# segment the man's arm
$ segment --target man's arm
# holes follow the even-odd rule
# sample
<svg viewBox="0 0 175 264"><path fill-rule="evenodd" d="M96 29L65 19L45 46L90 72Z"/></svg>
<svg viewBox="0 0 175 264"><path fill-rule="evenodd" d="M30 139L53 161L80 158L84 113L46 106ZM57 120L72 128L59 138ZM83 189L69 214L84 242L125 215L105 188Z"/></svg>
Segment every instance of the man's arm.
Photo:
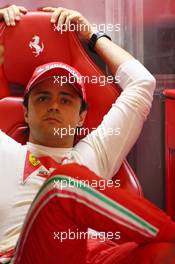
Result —
<svg viewBox="0 0 175 264"><path fill-rule="evenodd" d="M96 43L95 50L98 54L109 66L113 75L119 76L120 80L120 85L123 91L111 108L97 129L93 131L76 145L76 150L81 158L81 163L89 167L99 175L102 175L106 178L111 178L117 171L120 167L122 162L138 138L142 129L144 121L149 113L152 103L155 86L155 79L140 62L135 59L126 51L121 48L111 41L104 37L101 37ZM51 16L51 23L55 23L59 28L63 26L69 29L71 24L73 23L77 25L76 29L82 29L77 31L80 39L84 41L88 42L94 32L90 23L78 12L62 8L54 8L48 7L43 10L53 12Z"/></svg>
<svg viewBox="0 0 175 264"><path fill-rule="evenodd" d="M120 77L120 85L123 91L96 130L90 133L89 135L76 145L76 149L82 158L81 162L93 170L92 160L95 160L98 167L95 172L100 175L106 178L110 178L120 167L122 162L138 138L142 129L145 120L151 108L155 86L155 79L140 62L135 59L126 51L121 48L111 41L104 37L101 37L96 43L95 50L98 54L109 66L113 74ZM54 8L48 7L43 10L53 12L51 16L51 23L55 23L60 27L64 24L68 29L72 23L77 24L77 29L82 29L77 31L80 39L88 42L93 33L93 29L90 23L78 12L62 8ZM112 136L110 131L113 131ZM118 128L120 133L118 135Z"/></svg>
<svg viewBox="0 0 175 264"><path fill-rule="evenodd" d="M21 6L12 5L6 8L0 9L0 21L4 20L7 26L14 26L16 25L16 21L18 21L22 18L20 17L27 12L27 9L25 7Z"/></svg>
<svg viewBox="0 0 175 264"><path fill-rule="evenodd" d="M88 43L91 37L94 32L93 28L89 21L78 12L73 10L69 10L64 8L58 8L46 7L42 9L45 11L53 12L52 16L51 17L51 23L57 23L58 27L64 26L65 24L66 28L70 28L70 23L75 23L77 26L77 31L80 39ZM108 39L103 37L97 40L95 47L95 50L99 56L100 56L109 67L112 70L110 71L115 75L118 68L121 64L133 58L132 55Z"/></svg>

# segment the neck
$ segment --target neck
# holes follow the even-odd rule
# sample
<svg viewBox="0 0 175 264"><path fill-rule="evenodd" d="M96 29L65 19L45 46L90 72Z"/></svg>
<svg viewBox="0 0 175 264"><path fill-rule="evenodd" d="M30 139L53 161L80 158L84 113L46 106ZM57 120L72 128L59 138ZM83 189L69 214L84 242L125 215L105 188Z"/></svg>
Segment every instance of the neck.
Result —
<svg viewBox="0 0 175 264"><path fill-rule="evenodd" d="M40 145L48 147L57 148L72 148L73 146L74 138L70 137L66 139L67 138L60 138L54 139L56 138L52 138L46 139L48 138L42 139L43 138L37 139L33 138L31 134L29 137L29 142L33 143L34 144Z"/></svg>

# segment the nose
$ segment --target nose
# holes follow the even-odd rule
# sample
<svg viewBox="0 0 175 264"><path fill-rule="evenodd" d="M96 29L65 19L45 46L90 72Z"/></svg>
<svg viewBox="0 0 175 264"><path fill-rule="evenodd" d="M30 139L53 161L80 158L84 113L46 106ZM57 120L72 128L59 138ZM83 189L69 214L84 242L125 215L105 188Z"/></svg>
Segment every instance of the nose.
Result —
<svg viewBox="0 0 175 264"><path fill-rule="evenodd" d="M49 106L48 107L48 112L55 112L53 111L58 112L59 112L59 109L58 100L53 100Z"/></svg>

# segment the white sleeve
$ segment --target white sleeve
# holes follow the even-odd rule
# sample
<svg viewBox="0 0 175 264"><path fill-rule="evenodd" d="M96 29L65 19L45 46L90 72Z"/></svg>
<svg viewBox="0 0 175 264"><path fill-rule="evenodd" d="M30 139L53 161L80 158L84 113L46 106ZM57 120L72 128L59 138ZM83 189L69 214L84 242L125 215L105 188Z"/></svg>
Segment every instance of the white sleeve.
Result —
<svg viewBox="0 0 175 264"><path fill-rule="evenodd" d="M0 164L3 164L3 167L5 167L5 165L3 163L6 159L8 162L10 165L13 160L13 165L16 160L18 161L20 158L19 153L20 155L21 149L23 149L22 145L6 134L1 130L0 131ZM1 173L1 168L0 171ZM8 167L9 165L7 166Z"/></svg>
<svg viewBox="0 0 175 264"><path fill-rule="evenodd" d="M7 149L7 151L9 146L15 146L13 147L19 146L19 143L17 142L6 134L0 129L0 151L4 150L2 149Z"/></svg>
<svg viewBox="0 0 175 264"><path fill-rule="evenodd" d="M156 82L155 79L139 61L133 59L122 64L117 71L116 76L120 76L120 85L123 91L112 106L110 110L104 117L102 122L97 129L93 131L83 139L80 145L83 149L83 142L85 143L84 148L85 151L85 144L87 147L87 153L93 152L91 156L95 157L96 155L99 165L99 173L106 178L111 178L121 166L122 162L138 138L143 126L143 124L149 113L152 103L155 86Z"/></svg>

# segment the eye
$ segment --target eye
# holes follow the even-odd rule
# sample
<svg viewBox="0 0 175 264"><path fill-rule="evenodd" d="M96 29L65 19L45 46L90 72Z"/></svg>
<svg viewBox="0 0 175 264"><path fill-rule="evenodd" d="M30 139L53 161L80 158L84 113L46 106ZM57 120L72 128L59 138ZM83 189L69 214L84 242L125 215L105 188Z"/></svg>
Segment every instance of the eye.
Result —
<svg viewBox="0 0 175 264"><path fill-rule="evenodd" d="M64 97L60 99L61 104L67 105L71 104L71 100L67 98Z"/></svg>
<svg viewBox="0 0 175 264"><path fill-rule="evenodd" d="M40 96L37 98L37 101L42 102L46 102L44 101L48 100L48 96L44 95Z"/></svg>

